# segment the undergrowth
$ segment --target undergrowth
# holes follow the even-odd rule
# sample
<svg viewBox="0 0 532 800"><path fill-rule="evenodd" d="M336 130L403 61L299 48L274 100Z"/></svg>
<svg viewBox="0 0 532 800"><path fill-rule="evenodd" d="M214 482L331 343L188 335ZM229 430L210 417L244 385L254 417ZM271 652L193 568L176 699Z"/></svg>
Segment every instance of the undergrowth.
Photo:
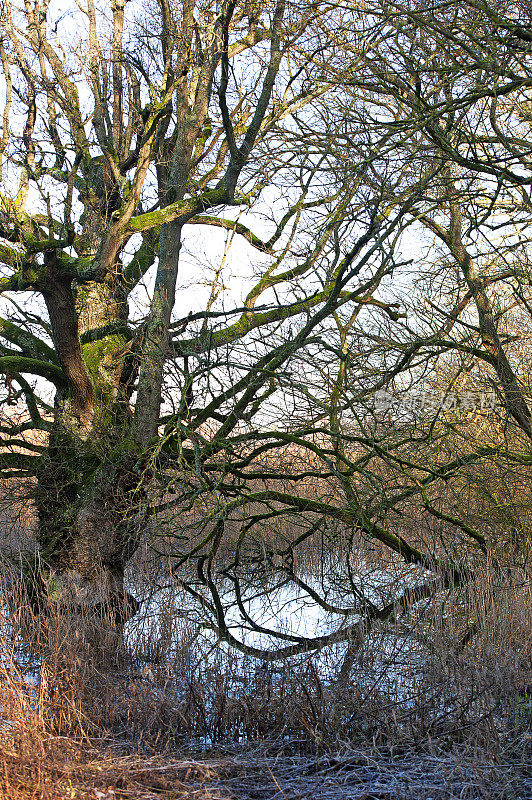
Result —
<svg viewBox="0 0 532 800"><path fill-rule="evenodd" d="M56 602L46 618L19 604L14 625L13 602L7 602L2 615L0 671L0 787L6 799L98 796L92 790L106 791L105 769L99 778L94 764L115 764L117 758L154 758L154 754L189 753L204 757L231 746L248 748L259 741L280 752L321 758L353 748L369 748L381 752L452 752L454 747L495 761L530 764L532 749L532 589L525 571L502 572L491 567L458 593L434 597L393 622L373 628L364 641L274 663L256 661L214 643L175 608L175 616L165 607L165 624L132 638L117 667L95 658L79 618L74 621ZM5 585L3 598L13 597L13 582Z"/></svg>

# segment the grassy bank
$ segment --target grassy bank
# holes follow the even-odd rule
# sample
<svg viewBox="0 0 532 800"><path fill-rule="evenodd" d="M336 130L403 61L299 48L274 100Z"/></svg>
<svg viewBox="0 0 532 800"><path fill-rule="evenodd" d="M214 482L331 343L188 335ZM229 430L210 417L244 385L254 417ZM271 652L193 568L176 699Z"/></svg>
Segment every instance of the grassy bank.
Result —
<svg viewBox="0 0 532 800"><path fill-rule="evenodd" d="M527 573L517 569L503 573L495 568L478 575L461 593L435 596L407 611L400 619L373 628L366 637L338 648L267 664L219 647L181 612L178 600L165 608L164 626L149 627L114 668L94 659L80 619L74 624L58 605L46 621L18 605L18 631L12 627L12 606L5 609L0 674L0 740L2 797L14 800L25 798L107 798L194 797L203 798L344 797L415 798L429 795L434 798L527 798L532 796L532 593Z"/></svg>

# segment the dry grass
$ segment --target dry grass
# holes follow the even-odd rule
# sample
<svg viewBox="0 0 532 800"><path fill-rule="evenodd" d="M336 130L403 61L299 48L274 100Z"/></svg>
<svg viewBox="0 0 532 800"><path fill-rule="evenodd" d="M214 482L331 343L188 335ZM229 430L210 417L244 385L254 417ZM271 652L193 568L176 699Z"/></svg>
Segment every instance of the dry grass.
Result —
<svg viewBox="0 0 532 800"><path fill-rule="evenodd" d="M166 610L156 638L148 629L118 671L93 658L80 628L55 605L55 614L44 620L25 614L26 637L31 630L33 649L15 635L6 610L1 641L0 676L0 796L8 800L86 798L112 800L116 798L231 798L249 800L314 797L323 800L358 798L396 800L400 798L491 798L528 800L532 795L532 592L527 572L491 566L459 594L432 597L422 610L414 608L398 625L376 628L364 642L354 643L349 671L338 679L344 652L266 665L214 649L180 613L179 598Z"/></svg>

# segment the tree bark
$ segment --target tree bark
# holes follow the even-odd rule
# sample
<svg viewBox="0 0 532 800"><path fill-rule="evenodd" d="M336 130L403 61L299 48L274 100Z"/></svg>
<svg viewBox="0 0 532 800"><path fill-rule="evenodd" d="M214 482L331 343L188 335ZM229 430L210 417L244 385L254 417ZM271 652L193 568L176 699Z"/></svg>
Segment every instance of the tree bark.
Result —
<svg viewBox="0 0 532 800"><path fill-rule="evenodd" d="M139 607L124 586L124 568L137 547L145 511L135 456L129 448L131 421L121 402L120 382L127 341L120 329L127 321L127 304L121 286L113 280L74 287L54 270L54 260L50 258L47 288L43 292L50 317L55 348L68 382L66 391L57 393L48 452L43 459L35 493L38 516L38 540L45 574L40 588L53 587L53 600L63 604L72 618L74 636L83 636L96 658L105 653L113 659L121 652L123 624ZM81 344L83 336L107 326L119 332ZM50 598L43 597L40 602L43 609Z"/></svg>

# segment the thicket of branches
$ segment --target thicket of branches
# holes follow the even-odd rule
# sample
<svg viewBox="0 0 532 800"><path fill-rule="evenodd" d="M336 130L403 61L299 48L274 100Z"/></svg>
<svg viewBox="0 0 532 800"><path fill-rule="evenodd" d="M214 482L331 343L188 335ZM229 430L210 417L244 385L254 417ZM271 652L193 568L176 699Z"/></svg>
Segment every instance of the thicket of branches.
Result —
<svg viewBox="0 0 532 800"><path fill-rule="evenodd" d="M484 559L527 565L531 422L528 348L531 306L528 226L531 208L532 24L528 3L458 2L248 2L232 0L97 6L90 0L59 19L48 2L21 5L5 0L2 6L3 124L0 147L3 169L0 221L3 307L0 365L6 384L0 463L5 479L27 480L37 512L38 583L66 601L84 604L96 614L110 601L118 628L136 608L124 588L124 570L145 536L201 606L222 638L263 657L275 658L353 638L377 620L393 619L426 597L464 585ZM246 603L259 575L287 581L344 624L316 639L279 631L280 645L270 652L241 643L227 624L227 586L245 625L264 633ZM405 565L398 587L378 602L357 581L353 559L361 544L388 553L388 564ZM300 552L317 540L335 565L320 583L305 581Z"/></svg>

